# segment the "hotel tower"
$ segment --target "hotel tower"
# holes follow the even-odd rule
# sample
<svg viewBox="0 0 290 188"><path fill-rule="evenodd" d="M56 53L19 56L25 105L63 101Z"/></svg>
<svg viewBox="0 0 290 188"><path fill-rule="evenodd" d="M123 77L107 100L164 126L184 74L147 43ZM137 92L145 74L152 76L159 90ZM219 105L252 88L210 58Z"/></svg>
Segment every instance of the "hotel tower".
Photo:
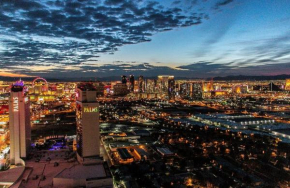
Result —
<svg viewBox="0 0 290 188"><path fill-rule="evenodd" d="M17 164L22 163L22 159L27 157L30 145L31 140L31 136L30 113L30 108L29 110L30 105L28 96L26 96L24 84L22 81L18 81L12 85L11 90L9 102L9 118L10 140L10 164Z"/></svg>
<svg viewBox="0 0 290 188"><path fill-rule="evenodd" d="M78 85L76 92L76 102L77 108L76 106L77 129L77 150L78 160L81 162L86 162L86 161L100 156L100 142L99 119L99 105L96 101L96 90L94 86L90 83L82 83Z"/></svg>

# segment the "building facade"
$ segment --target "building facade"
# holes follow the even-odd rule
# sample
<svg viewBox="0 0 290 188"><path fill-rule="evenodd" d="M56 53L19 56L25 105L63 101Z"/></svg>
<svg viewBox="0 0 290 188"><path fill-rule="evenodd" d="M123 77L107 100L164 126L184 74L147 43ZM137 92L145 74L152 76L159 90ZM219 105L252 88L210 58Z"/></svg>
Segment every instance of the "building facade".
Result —
<svg viewBox="0 0 290 188"><path fill-rule="evenodd" d="M122 74L121 79L122 84L127 84L127 78L124 74L123 76Z"/></svg>
<svg viewBox="0 0 290 188"><path fill-rule="evenodd" d="M78 84L76 98L77 107L76 109L77 127L77 153L79 161L83 161L87 158L98 157L100 156L100 143L99 120L99 105L96 101L96 89L92 84L88 83Z"/></svg>
<svg viewBox="0 0 290 188"><path fill-rule="evenodd" d="M130 87L130 92L134 92L134 90L135 80L134 75L130 75L129 82L130 80L130 84L129 89Z"/></svg>
<svg viewBox="0 0 290 188"><path fill-rule="evenodd" d="M203 99L203 90L204 92L203 83L201 82L194 82L193 84L192 82L192 87L191 92L192 90L192 96L193 100L199 100Z"/></svg>
<svg viewBox="0 0 290 188"><path fill-rule="evenodd" d="M23 161L22 158L27 158L31 140L31 136L30 113L30 106L29 99L26 95L23 82L20 81L13 85L12 85L9 102L9 119L10 141L10 164L22 164Z"/></svg>
<svg viewBox="0 0 290 188"><path fill-rule="evenodd" d="M158 80L152 79L147 79L147 84L146 91L149 93L153 93L157 92L157 87L156 89L157 81Z"/></svg>
<svg viewBox="0 0 290 188"><path fill-rule="evenodd" d="M129 91L126 84L118 83L113 86L114 94L116 96L123 96L128 94L129 92Z"/></svg>
<svg viewBox="0 0 290 188"><path fill-rule="evenodd" d="M138 86L139 86L138 89L139 93L144 93L145 91L145 83L144 78L141 74L141 76L139 76L138 83L139 81Z"/></svg>
<svg viewBox="0 0 290 188"><path fill-rule="evenodd" d="M189 97L191 92L190 87L191 87L191 83L190 83L184 82L186 83L179 84L179 95L182 97Z"/></svg>
<svg viewBox="0 0 290 188"><path fill-rule="evenodd" d="M169 76L168 79L168 95L169 99L174 99L175 97L175 83L174 76Z"/></svg>
<svg viewBox="0 0 290 188"><path fill-rule="evenodd" d="M159 77L158 75L157 86L159 93L165 94L168 95L169 99L174 99L175 93L175 83L174 76L164 75L160 75Z"/></svg>

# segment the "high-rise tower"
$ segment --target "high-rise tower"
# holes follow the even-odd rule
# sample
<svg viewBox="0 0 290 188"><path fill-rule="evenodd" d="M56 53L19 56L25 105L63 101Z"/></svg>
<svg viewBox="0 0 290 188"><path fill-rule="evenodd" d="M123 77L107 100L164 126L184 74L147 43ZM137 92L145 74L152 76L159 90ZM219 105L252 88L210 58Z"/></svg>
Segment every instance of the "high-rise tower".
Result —
<svg viewBox="0 0 290 188"><path fill-rule="evenodd" d="M26 158L28 154L29 149L31 140L31 136L30 115L30 110L29 105L30 107L29 99L26 95L23 81L19 81L12 85L11 90L9 102L9 119L10 141L10 160L11 164L17 164L22 163L21 158Z"/></svg>
<svg viewBox="0 0 290 188"><path fill-rule="evenodd" d="M129 82L130 80L130 92L134 92L134 84L135 80L134 75L130 75Z"/></svg>
<svg viewBox="0 0 290 188"><path fill-rule="evenodd" d="M174 76L166 75L162 75L158 76L158 86L160 90L161 93L168 94L169 99L174 99L175 91L175 83Z"/></svg>
<svg viewBox="0 0 290 188"><path fill-rule="evenodd" d="M193 100L199 100L203 99L203 83L201 82L196 82L192 83L192 85L191 92Z"/></svg>
<svg viewBox="0 0 290 188"><path fill-rule="evenodd" d="M127 78L124 74L123 76L122 74L121 79L122 84L127 84Z"/></svg>
<svg viewBox="0 0 290 188"><path fill-rule="evenodd" d="M175 97L175 83L174 76L168 76L168 95L169 99L174 99Z"/></svg>
<svg viewBox="0 0 290 188"><path fill-rule="evenodd" d="M144 77L141 75L140 75L138 80L139 84L138 82L139 88L138 86L139 93L141 93L145 92L145 88Z"/></svg>
<svg viewBox="0 0 290 188"><path fill-rule="evenodd" d="M81 162L85 162L86 159L92 158L100 156L100 143L99 120L99 105L96 101L96 88L90 83L80 83L77 88L76 100L77 106L76 110L77 126L77 148L78 160Z"/></svg>

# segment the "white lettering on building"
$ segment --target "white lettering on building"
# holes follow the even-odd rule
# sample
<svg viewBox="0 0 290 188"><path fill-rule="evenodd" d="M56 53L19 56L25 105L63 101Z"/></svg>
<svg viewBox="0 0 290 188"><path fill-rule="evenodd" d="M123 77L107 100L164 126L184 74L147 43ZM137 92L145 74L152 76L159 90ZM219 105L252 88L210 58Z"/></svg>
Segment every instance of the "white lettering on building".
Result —
<svg viewBox="0 0 290 188"><path fill-rule="evenodd" d="M18 104L18 97L13 97L13 110L14 112L18 112L19 107Z"/></svg>

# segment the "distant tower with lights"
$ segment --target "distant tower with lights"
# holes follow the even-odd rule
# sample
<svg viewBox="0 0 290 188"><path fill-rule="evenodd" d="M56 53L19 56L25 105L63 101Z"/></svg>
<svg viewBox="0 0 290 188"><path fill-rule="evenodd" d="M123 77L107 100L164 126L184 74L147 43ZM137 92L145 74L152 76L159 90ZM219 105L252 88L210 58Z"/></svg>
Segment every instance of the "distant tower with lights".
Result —
<svg viewBox="0 0 290 188"><path fill-rule="evenodd" d="M285 90L286 90L290 91L290 79L286 79Z"/></svg>
<svg viewBox="0 0 290 188"><path fill-rule="evenodd" d="M175 83L174 76L168 75L161 75L159 76L158 77L158 86L160 90L160 93L167 93L169 98L170 99L174 99L175 93Z"/></svg>
<svg viewBox="0 0 290 188"><path fill-rule="evenodd" d="M77 109L76 107L77 133L77 155L79 162L84 163L87 161L98 158L100 155L100 142L99 119L99 105L96 101L96 88L90 83L82 83L77 86L76 95L76 101Z"/></svg>
<svg viewBox="0 0 290 188"><path fill-rule="evenodd" d="M141 75L140 75L138 80L139 84L138 82L138 87L139 93L144 93L145 91L144 77Z"/></svg>
<svg viewBox="0 0 290 188"><path fill-rule="evenodd" d="M123 76L122 74L121 79L122 84L127 84L127 78L124 74Z"/></svg>
<svg viewBox="0 0 290 188"><path fill-rule="evenodd" d="M169 99L174 99L175 97L175 83L174 76L168 76L168 95Z"/></svg>
<svg viewBox="0 0 290 188"><path fill-rule="evenodd" d="M30 106L29 99L26 95L23 81L21 80L12 85L11 90L9 101L9 119L10 141L10 164L20 164L23 162L22 159L27 157L31 141L31 136L30 113Z"/></svg>
<svg viewBox="0 0 290 188"><path fill-rule="evenodd" d="M130 75L129 82L130 80L130 92L134 92L134 86L135 80L134 75Z"/></svg>
<svg viewBox="0 0 290 188"><path fill-rule="evenodd" d="M202 100L203 98L203 89L204 91L203 83L201 82L193 82L191 86L191 95L194 101L195 100Z"/></svg>

